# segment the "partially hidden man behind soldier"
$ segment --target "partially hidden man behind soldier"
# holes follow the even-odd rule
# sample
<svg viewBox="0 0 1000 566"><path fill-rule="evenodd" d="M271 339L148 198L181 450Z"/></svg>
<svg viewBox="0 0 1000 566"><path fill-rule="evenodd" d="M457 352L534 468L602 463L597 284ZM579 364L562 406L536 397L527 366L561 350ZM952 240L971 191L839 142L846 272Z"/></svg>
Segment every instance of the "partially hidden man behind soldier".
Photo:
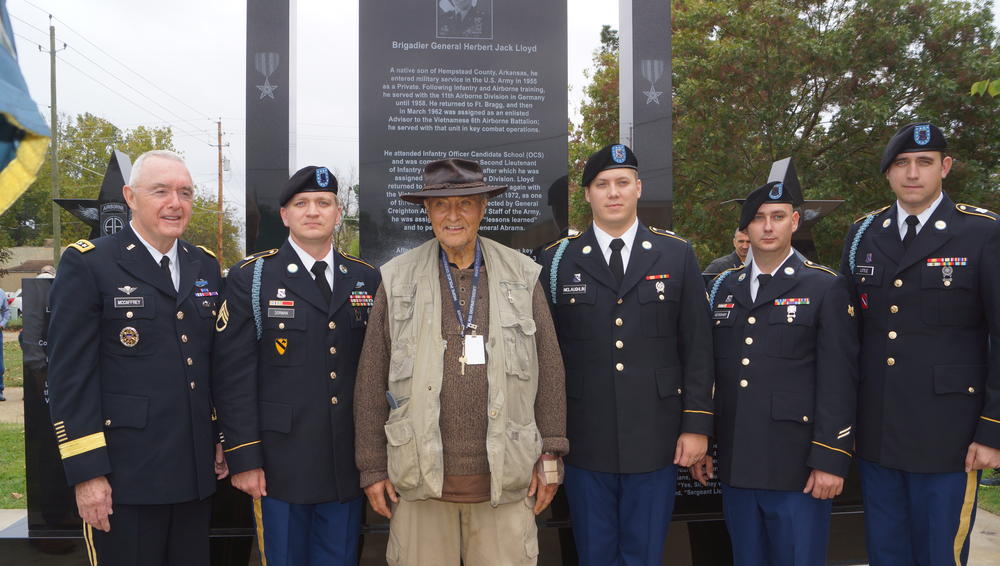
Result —
<svg viewBox="0 0 1000 566"><path fill-rule="evenodd" d="M753 190L741 206L740 229L749 234L753 261L723 272L711 283L709 297L714 335L716 432L724 518L732 541L734 565L740 566L785 566L826 564L832 499L841 492L851 463L854 438L858 344L847 278L797 255L790 242L800 220L801 195L776 181ZM692 476L704 485L712 475L713 459L709 456L692 468Z"/></svg>
<svg viewBox="0 0 1000 566"><path fill-rule="evenodd" d="M746 231L738 228L734 231L732 243L735 250L731 253L717 258L708 264L703 272L707 282L724 271L742 266L746 261L750 244L750 239Z"/></svg>
<svg viewBox="0 0 1000 566"><path fill-rule="evenodd" d="M208 565L209 557L210 496L226 470L212 421L210 356L221 281L218 263L209 251L179 239L190 220L195 189L182 158L169 151L151 151L137 157L123 195L132 212L132 220L121 232L91 241L79 240L65 250L50 295L51 314L48 343L50 411L68 482L74 487L91 565Z"/></svg>
<svg viewBox="0 0 1000 566"><path fill-rule="evenodd" d="M260 553L268 565L356 565L363 505L354 455L354 436L352 406L355 375L373 295L380 278L373 266L333 248L333 234L341 219L337 180L326 167L307 166L292 175L280 195L280 215L290 235L280 248L252 254L229 269L224 300L217 320L213 389L233 485L253 497Z"/></svg>
<svg viewBox="0 0 1000 566"><path fill-rule="evenodd" d="M927 122L905 125L888 141L880 167L897 201L858 219L846 235L841 270L850 279L860 312L861 345L857 445L870 562L874 566L905 564L966 564L975 512L978 477L983 469L1000 466L1000 244L1000 216L981 207L953 202L941 187L953 164L942 130Z"/></svg>
<svg viewBox="0 0 1000 566"><path fill-rule="evenodd" d="M390 565L469 566L536 564L538 551L535 516L548 506L560 483L560 457L566 453L564 373L552 322L538 278L539 266L522 254L477 234L490 198L507 190L486 185L478 162L450 158L425 165L423 189L401 197L424 207L436 237L384 265L359 366L354 409L357 434L357 462L368 499L375 511L391 519L387 558Z"/></svg>
<svg viewBox="0 0 1000 566"><path fill-rule="evenodd" d="M581 565L661 564L663 545L672 513L678 466L688 467L705 455L713 424L711 337L701 273L690 243L671 232L645 226L637 219L637 206L642 190L637 158L627 146L615 143L595 152L587 161L581 182L593 214L594 224L583 233L554 243L543 252L541 281L553 311L566 370L567 430L572 452L567 459L565 485L572 518L574 536Z"/></svg>

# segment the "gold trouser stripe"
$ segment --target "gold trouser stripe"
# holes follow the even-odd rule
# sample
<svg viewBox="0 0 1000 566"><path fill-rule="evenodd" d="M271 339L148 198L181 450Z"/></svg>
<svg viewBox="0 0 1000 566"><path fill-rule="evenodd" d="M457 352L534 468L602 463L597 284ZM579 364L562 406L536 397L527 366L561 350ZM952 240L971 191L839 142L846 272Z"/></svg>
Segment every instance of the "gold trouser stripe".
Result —
<svg viewBox="0 0 1000 566"><path fill-rule="evenodd" d="M812 441L812 443L830 450L842 453L849 457L853 457L850 453L844 450L824 444L817 441Z"/></svg>
<svg viewBox="0 0 1000 566"><path fill-rule="evenodd" d="M714 415L714 413L706 411L696 410L685 410L682 412L687 413L694 413L701 414Z"/></svg>
<svg viewBox="0 0 1000 566"><path fill-rule="evenodd" d="M62 459L66 459L70 457L106 446L105 436L103 432L97 432L59 445L60 454Z"/></svg>
<svg viewBox="0 0 1000 566"><path fill-rule="evenodd" d="M96 549L93 542L93 533L92 526L85 521L83 523L83 530L84 540L90 566L98 566L98 563Z"/></svg>
<svg viewBox="0 0 1000 566"><path fill-rule="evenodd" d="M253 501L253 506L257 535L258 545L262 566L267 566L267 561L265 552L264 537L264 529L262 515L262 507L260 498Z"/></svg>
<svg viewBox="0 0 1000 566"><path fill-rule="evenodd" d="M223 450L227 453L238 449L244 447L255 444L257 444L261 442L259 439L258 441L254 441L238 445L234 447Z"/></svg>
<svg viewBox="0 0 1000 566"><path fill-rule="evenodd" d="M972 517L976 498L978 483L978 473L975 471L967 473L967 480L963 505L961 511L959 527L954 540L954 558L956 566L961 566L961 552L970 533Z"/></svg>
<svg viewBox="0 0 1000 566"><path fill-rule="evenodd" d="M1000 423L1000 420L998 420L983 416L980 416L980 418L989 422L998 423Z"/></svg>

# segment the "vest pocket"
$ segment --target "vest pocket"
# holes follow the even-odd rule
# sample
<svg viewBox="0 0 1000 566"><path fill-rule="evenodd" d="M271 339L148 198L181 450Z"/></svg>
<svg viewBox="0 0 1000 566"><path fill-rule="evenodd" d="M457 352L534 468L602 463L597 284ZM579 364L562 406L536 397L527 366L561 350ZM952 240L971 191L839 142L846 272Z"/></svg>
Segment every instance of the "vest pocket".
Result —
<svg viewBox="0 0 1000 566"><path fill-rule="evenodd" d="M528 370L537 364L537 354L534 342L534 336L536 332L536 326L534 320L530 318L522 318L516 313L508 311L501 311L502 336L505 342L505 359L507 373L516 375L525 380L529 379Z"/></svg>
<svg viewBox="0 0 1000 566"><path fill-rule="evenodd" d="M538 428L534 423L524 426L509 422L504 436L505 454L502 476L502 490L507 491L515 491L527 489L532 477L534 466L541 454L542 442Z"/></svg>
<svg viewBox="0 0 1000 566"><path fill-rule="evenodd" d="M388 422L384 426L387 442L388 470L389 479L398 490L409 490L414 489L420 485L420 468L417 448L410 420L406 417L402 419Z"/></svg>

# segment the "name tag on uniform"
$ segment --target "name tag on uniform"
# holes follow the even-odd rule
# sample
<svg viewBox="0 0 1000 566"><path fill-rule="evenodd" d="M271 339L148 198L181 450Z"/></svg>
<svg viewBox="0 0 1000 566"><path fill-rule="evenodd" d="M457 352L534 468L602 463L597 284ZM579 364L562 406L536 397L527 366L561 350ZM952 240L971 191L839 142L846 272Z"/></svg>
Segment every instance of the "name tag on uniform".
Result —
<svg viewBox="0 0 1000 566"><path fill-rule="evenodd" d="M268 308L268 318L294 318L295 314L295 310L290 308Z"/></svg>
<svg viewBox="0 0 1000 566"><path fill-rule="evenodd" d="M587 284L572 284L570 285L563 285L562 290L562 294L585 294L587 291Z"/></svg>
<svg viewBox="0 0 1000 566"><path fill-rule="evenodd" d="M465 335L464 350L465 363L471 365L486 364L483 335Z"/></svg>
<svg viewBox="0 0 1000 566"><path fill-rule="evenodd" d="M875 270L874 266L858 265L855 268L854 274L857 275L869 276L873 276Z"/></svg>
<svg viewBox="0 0 1000 566"><path fill-rule="evenodd" d="M733 311L727 310L717 310L713 312L713 319L719 320L720 319L728 319Z"/></svg>
<svg viewBox="0 0 1000 566"><path fill-rule="evenodd" d="M144 297L114 297L114 308L140 308L144 307Z"/></svg>

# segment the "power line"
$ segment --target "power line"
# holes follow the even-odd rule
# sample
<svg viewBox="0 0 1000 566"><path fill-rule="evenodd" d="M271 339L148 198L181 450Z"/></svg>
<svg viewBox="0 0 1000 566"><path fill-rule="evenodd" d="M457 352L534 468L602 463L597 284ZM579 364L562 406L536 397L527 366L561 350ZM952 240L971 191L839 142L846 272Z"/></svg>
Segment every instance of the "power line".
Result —
<svg viewBox="0 0 1000 566"><path fill-rule="evenodd" d="M210 119L204 113L163 89L159 85L133 69L119 59L109 53L81 33L76 30L66 22L57 17L53 16L51 17L59 22L66 28L92 46L100 52L152 86L152 87L206 119ZM25 3L44 13L51 15L48 11L27 0L24 0Z"/></svg>
<svg viewBox="0 0 1000 566"><path fill-rule="evenodd" d="M67 65L76 70L83 75L103 87L130 103L160 120L167 121L166 119L151 110L146 108L120 93L120 92L110 87L98 79L94 77L70 62L61 56L56 56ZM211 144L203 140L197 140L199 141L211 147Z"/></svg>

